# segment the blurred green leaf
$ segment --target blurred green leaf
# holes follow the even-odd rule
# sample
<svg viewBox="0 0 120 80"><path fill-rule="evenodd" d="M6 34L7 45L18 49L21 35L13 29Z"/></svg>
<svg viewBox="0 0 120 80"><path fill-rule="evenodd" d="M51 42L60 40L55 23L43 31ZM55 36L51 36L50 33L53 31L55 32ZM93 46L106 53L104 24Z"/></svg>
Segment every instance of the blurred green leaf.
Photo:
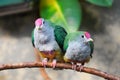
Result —
<svg viewBox="0 0 120 80"><path fill-rule="evenodd" d="M41 0L40 5L40 13L41 17L42 17L49 20L58 25L60 25L64 27L68 33L78 30L79 26L80 26L81 18L81 8L78 0Z"/></svg>
<svg viewBox="0 0 120 80"><path fill-rule="evenodd" d="M112 6L113 0L85 0L91 3L99 6L108 7Z"/></svg>

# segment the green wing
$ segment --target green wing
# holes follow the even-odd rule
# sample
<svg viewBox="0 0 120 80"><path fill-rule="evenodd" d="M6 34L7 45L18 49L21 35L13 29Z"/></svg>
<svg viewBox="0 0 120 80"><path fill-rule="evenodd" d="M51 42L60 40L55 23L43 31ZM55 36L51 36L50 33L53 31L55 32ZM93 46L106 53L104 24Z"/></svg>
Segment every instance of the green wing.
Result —
<svg viewBox="0 0 120 80"><path fill-rule="evenodd" d="M81 32L77 31L72 33L67 34L67 35L64 42L64 51L66 51L68 47L69 41L72 41L76 39L80 33Z"/></svg>
<svg viewBox="0 0 120 80"><path fill-rule="evenodd" d="M35 47L34 42L34 29L32 32L32 43L33 47Z"/></svg>
<svg viewBox="0 0 120 80"><path fill-rule="evenodd" d="M94 45L92 41L89 42L91 50L90 56L92 57L93 51L94 49Z"/></svg>
<svg viewBox="0 0 120 80"><path fill-rule="evenodd" d="M67 33L63 27L56 25L54 30L55 38L62 51L63 51L63 47L65 38L67 34Z"/></svg>
<svg viewBox="0 0 120 80"><path fill-rule="evenodd" d="M68 47L69 36L67 35L64 42L64 51L65 53Z"/></svg>

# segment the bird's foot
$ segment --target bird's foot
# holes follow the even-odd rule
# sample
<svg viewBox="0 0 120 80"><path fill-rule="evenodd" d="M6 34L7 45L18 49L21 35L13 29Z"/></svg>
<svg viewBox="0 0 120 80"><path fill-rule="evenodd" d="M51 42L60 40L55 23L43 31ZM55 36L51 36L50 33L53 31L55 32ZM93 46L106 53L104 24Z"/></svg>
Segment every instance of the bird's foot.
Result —
<svg viewBox="0 0 120 80"><path fill-rule="evenodd" d="M57 61L58 60L54 59L51 64L52 67L55 68Z"/></svg>
<svg viewBox="0 0 120 80"><path fill-rule="evenodd" d="M72 69L75 70L76 70L77 65L72 62Z"/></svg>
<svg viewBox="0 0 120 80"><path fill-rule="evenodd" d="M80 73L83 68L83 65L81 64L77 64L79 68Z"/></svg>
<svg viewBox="0 0 120 80"><path fill-rule="evenodd" d="M51 64L52 67L55 68L57 61L58 60L54 59L53 60Z"/></svg>
<svg viewBox="0 0 120 80"><path fill-rule="evenodd" d="M48 60L49 59L45 58L42 60L42 64L44 67L45 68L47 64Z"/></svg>

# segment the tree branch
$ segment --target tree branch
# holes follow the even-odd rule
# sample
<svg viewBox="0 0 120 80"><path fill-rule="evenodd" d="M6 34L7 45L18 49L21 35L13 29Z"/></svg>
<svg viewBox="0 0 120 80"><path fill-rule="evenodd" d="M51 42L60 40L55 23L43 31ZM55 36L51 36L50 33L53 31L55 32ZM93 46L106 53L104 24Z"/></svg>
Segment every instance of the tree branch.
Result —
<svg viewBox="0 0 120 80"><path fill-rule="evenodd" d="M43 67L41 62L23 62L25 63L21 63L9 64L1 64L0 67L0 71L10 69L26 68L36 68L40 67L43 68L44 66ZM93 68L83 67L81 71L82 72L84 72L96 75L104 78L110 80L120 80L120 77L110 74L107 73ZM70 64L61 63L57 63L56 66L56 68L72 69L72 65ZM51 63L47 63L46 68L52 68ZM78 68L77 66L76 71L79 71L79 67Z"/></svg>
<svg viewBox="0 0 120 80"><path fill-rule="evenodd" d="M45 68L39 68L39 70L41 74L44 79L45 80L51 80L51 78L50 78L45 70ZM42 62L40 57L39 52L36 48L34 48L34 52L36 59L36 61L41 62Z"/></svg>

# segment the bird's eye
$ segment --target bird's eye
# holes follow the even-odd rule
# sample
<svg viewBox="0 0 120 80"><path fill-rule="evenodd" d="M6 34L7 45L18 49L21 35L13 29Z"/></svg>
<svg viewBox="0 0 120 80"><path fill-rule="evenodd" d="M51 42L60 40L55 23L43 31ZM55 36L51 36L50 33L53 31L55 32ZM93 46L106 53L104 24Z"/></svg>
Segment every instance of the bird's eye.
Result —
<svg viewBox="0 0 120 80"><path fill-rule="evenodd" d="M83 38L84 38L84 35L80 36Z"/></svg>

